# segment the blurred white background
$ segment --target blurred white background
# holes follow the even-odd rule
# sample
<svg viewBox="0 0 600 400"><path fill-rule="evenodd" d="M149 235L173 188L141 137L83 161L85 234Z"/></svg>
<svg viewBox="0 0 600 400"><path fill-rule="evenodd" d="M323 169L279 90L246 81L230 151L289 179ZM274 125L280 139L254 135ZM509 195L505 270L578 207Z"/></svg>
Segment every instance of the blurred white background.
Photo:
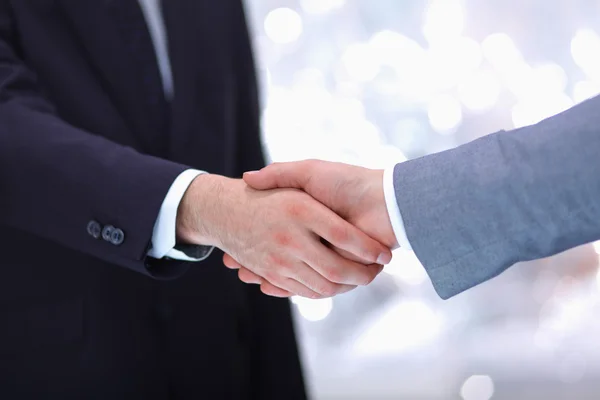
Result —
<svg viewBox="0 0 600 400"><path fill-rule="evenodd" d="M514 0L477 2L473 0L247 0L261 83L264 139L272 161L321 158L381 169L400 161L447 149L493 132L532 124L600 93L600 2L589 0ZM599 399L600 395L600 283L598 272L598 255L593 244L548 259L516 266L500 277L446 302L436 296L423 268L412 254L399 249L392 263L372 285L334 299L316 301L294 299L308 382L315 400L344 399L445 399L483 400L498 399Z"/></svg>

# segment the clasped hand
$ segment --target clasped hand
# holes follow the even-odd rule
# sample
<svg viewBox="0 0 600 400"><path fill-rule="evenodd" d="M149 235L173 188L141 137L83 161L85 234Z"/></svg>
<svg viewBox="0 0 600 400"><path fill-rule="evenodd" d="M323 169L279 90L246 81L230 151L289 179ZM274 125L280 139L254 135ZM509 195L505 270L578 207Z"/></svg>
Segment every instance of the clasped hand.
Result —
<svg viewBox="0 0 600 400"><path fill-rule="evenodd" d="M243 282L260 285L263 292L271 296L284 297L295 295L312 298L330 297L371 282L391 259L390 248L397 246L386 208L383 189L383 172L339 163L311 160L301 162L273 164L259 171L244 174L244 180L248 187L242 190L254 200L248 204L248 212L253 216L242 228L246 233L243 243L231 236L219 246L225 251L224 263L227 267L239 270L238 275Z"/></svg>

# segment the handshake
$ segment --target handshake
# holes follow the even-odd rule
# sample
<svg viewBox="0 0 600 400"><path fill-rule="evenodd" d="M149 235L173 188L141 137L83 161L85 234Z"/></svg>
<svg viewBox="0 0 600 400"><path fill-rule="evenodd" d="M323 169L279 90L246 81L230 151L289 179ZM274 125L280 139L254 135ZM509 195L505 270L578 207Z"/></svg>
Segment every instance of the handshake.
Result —
<svg viewBox="0 0 600 400"><path fill-rule="evenodd" d="M278 297L301 296L315 299L329 297L350 291L360 285L368 285L392 259L391 249L398 246L386 206L383 184L383 171L324 161L309 160L298 162L273 164L259 171L245 173L242 180L207 174L198 176L183 197L177 216L177 238L187 243L215 246L224 251L224 264L229 268L238 270L240 280L250 284L258 284L265 294Z"/></svg>
<svg viewBox="0 0 600 400"><path fill-rule="evenodd" d="M600 169L599 154L600 96L534 125L511 131L499 131L450 150L414 159L397 165L390 176L382 171L323 161L305 161L270 165L260 171L246 173L241 181L213 175L201 175L190 185L179 206L176 226L179 239L189 243L219 247L225 252L224 262L227 267L238 270L242 282L259 284L265 294L282 297L297 295L310 298L330 297L369 284L391 260L391 249L400 244L415 251L439 297L447 299L495 277L517 263L549 257L575 247L600 240L600 185L597 174Z"/></svg>

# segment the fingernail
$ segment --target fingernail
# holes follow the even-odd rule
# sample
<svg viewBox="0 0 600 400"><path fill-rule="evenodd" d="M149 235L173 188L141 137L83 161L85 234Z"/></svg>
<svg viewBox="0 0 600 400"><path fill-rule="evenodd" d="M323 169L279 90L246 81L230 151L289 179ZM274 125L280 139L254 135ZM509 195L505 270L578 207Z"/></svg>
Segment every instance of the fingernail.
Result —
<svg viewBox="0 0 600 400"><path fill-rule="evenodd" d="M247 171L249 172L245 172L244 175L252 175L257 173L260 171Z"/></svg>
<svg viewBox="0 0 600 400"><path fill-rule="evenodd" d="M390 253L384 253L380 254L377 260L377 263L382 265L386 265L390 263L392 259L392 257Z"/></svg>

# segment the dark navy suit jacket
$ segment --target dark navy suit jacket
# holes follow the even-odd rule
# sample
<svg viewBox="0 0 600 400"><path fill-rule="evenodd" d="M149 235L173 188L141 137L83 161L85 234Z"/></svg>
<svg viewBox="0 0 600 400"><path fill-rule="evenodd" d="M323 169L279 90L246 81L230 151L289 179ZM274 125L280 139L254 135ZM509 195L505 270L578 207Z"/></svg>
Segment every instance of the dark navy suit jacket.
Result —
<svg viewBox="0 0 600 400"><path fill-rule="evenodd" d="M0 398L123 399L303 399L304 391L288 302L261 296L259 291L239 283L236 276L222 266L219 253L198 264L146 258L158 210L173 180L189 166L230 177L263 165L259 133L259 117L254 67L241 0L166 0L164 9L176 96L170 106L151 89L159 85L158 69L148 52L149 33L130 28L143 17L140 9L129 7L125 14L121 4L137 0L0 0ZM88 229L91 220L123 231L119 240L105 240Z"/></svg>

